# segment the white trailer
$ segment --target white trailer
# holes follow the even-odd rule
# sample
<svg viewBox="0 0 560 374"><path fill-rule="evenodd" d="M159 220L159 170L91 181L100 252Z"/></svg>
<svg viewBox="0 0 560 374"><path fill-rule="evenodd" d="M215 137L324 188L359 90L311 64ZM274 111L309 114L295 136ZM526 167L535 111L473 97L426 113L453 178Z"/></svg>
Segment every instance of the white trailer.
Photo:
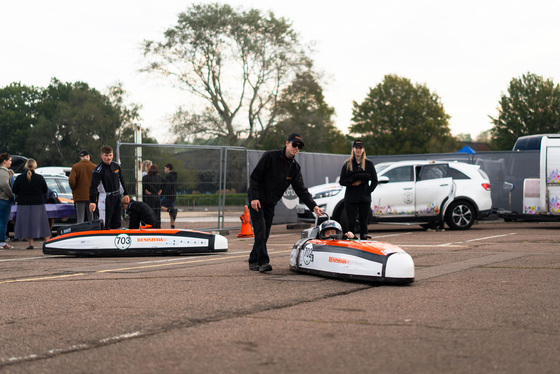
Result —
<svg viewBox="0 0 560 374"><path fill-rule="evenodd" d="M547 134L541 136L540 149L540 157L538 178L526 178L523 182L523 211L519 213L507 211L499 211L500 215L507 220L516 219L536 220L537 221L560 220L560 134Z"/></svg>

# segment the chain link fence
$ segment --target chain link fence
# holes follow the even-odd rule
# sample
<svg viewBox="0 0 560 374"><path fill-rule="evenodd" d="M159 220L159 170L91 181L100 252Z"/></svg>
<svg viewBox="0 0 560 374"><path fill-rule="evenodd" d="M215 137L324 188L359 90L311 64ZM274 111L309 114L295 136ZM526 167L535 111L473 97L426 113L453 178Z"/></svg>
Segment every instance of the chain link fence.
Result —
<svg viewBox="0 0 560 374"><path fill-rule="evenodd" d="M141 202L142 189L141 170L143 160L149 160L158 167L160 175L165 178L164 166L169 163L173 164L173 169L178 175L175 207L179 208L175 228L206 230L240 227L240 217L247 202L248 170L248 162L247 149L240 147L230 147L150 144L118 143L116 153L117 161L121 166L126 185L130 195ZM168 212L161 211L162 229L170 226L170 218Z"/></svg>

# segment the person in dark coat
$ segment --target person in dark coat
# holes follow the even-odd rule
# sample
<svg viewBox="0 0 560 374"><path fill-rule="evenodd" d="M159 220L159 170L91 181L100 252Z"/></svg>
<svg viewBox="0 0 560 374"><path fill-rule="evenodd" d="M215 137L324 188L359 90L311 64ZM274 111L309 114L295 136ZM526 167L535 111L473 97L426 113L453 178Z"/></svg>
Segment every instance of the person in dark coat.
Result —
<svg viewBox="0 0 560 374"><path fill-rule="evenodd" d="M101 146L101 152L100 156L102 160L95 168L92 174L92 178L89 193L90 204L89 209L92 213L98 206L99 212L99 219L102 220L106 229L119 229L121 226L121 220L122 208L121 199L129 200L128 193L124 181L120 165L113 161L113 148L107 145Z"/></svg>
<svg viewBox="0 0 560 374"><path fill-rule="evenodd" d="M42 175L34 173L37 166L37 162L31 158L27 160L25 167L26 172L19 175L15 180L13 186L13 192L16 196L17 208L17 212L14 236L15 239L27 239L29 244L28 249L34 249L34 239L42 237L46 241L51 235L51 231L45 205L45 196L48 192L48 188L45 180Z"/></svg>
<svg viewBox="0 0 560 374"><path fill-rule="evenodd" d="M339 184L346 187L344 200L344 204L348 226L347 231L355 232L355 228L356 218L359 217L360 227L360 238L363 240L372 238L368 234L368 220L371 208L371 194L376 187L378 182L377 175L375 168L372 162L366 158L366 153L364 149L364 143L360 140L354 140L352 147L352 152L350 158L345 161L342 167Z"/></svg>
<svg viewBox="0 0 560 374"><path fill-rule="evenodd" d="M140 228L140 223L143 223L144 226L147 225L155 226L157 222L152 208L145 203L137 201L131 198L129 202L122 201L123 208L129 216L129 229L136 229Z"/></svg>
<svg viewBox="0 0 560 374"><path fill-rule="evenodd" d="M280 150L274 150L265 152L252 172L250 178L250 184L248 190L249 210L254 232L254 245L249 257L249 269L264 272L272 270L266 246L272 224L276 204L282 197L287 188L291 185L297 195L315 214L320 215L323 211L312 198L304 184L300 166L294 158L304 146L303 138L298 134L291 134L286 142L286 146Z"/></svg>
<svg viewBox="0 0 560 374"><path fill-rule="evenodd" d="M163 192L164 196L161 201L161 209L168 212L170 217L170 222L171 228L175 228L175 221L177 216L178 210L175 206L177 186L177 179L178 181L177 173L173 169L174 167L172 163L167 163L165 166L165 173L166 173L164 186L164 190Z"/></svg>
<svg viewBox="0 0 560 374"><path fill-rule="evenodd" d="M142 198L143 202L147 204L154 212L156 219L156 223L154 228L161 228L161 196L163 189L164 183L164 179L159 175L159 171L157 165L153 164L148 168L148 174L142 178L143 193Z"/></svg>

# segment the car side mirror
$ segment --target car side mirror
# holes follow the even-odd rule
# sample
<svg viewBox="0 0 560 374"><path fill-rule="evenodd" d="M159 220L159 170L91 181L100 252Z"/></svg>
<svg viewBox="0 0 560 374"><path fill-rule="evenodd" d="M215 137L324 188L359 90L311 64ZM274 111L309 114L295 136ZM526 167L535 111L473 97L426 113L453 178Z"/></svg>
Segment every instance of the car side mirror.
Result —
<svg viewBox="0 0 560 374"><path fill-rule="evenodd" d="M378 178L378 183L388 183L389 181L389 177L385 176L382 176Z"/></svg>

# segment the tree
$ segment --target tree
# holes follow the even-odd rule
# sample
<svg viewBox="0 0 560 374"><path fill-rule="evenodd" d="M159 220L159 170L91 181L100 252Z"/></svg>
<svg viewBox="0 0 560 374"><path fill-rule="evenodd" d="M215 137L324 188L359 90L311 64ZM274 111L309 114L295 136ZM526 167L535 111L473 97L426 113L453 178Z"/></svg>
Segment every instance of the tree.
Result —
<svg viewBox="0 0 560 374"><path fill-rule="evenodd" d="M26 155L25 143L28 138L30 129L36 124L37 120L36 105L39 100L40 90L34 87L25 86L18 83L13 83L6 87L0 90L0 127L2 135L0 138L0 150L13 154Z"/></svg>
<svg viewBox="0 0 560 374"><path fill-rule="evenodd" d="M336 153L349 153L349 144L340 130L333 124L332 117L335 113L334 109L325 102L322 88L311 70L306 71L298 74L291 85L284 89L278 104L278 124L264 135L261 145L261 149L275 149L283 146L291 133L300 133L306 141L305 151L313 152Z"/></svg>
<svg viewBox="0 0 560 374"><path fill-rule="evenodd" d="M117 142L133 142L134 123L139 120L139 106L125 103L126 92L120 83L108 88L108 95L89 87L85 82L65 83L53 78L47 88L28 87L15 83L0 90L0 123L2 127L2 147L14 154L19 154L35 158L41 166L55 165L68 166L76 161L79 150L85 148L94 153L104 144L115 146ZM143 135L144 142L155 142L147 130Z"/></svg>
<svg viewBox="0 0 560 374"><path fill-rule="evenodd" d="M195 125L190 123L191 136L199 136L223 138L230 145L258 144L274 124L278 109L277 104L281 89L289 83L299 68L307 63L304 50L290 24L286 19L276 17L271 11L264 14L254 9L243 11L221 4L194 5L179 16L177 25L164 32L164 42L144 41L144 55L150 59L149 64L143 71L157 73L170 78L182 88L206 101L215 112L210 121L204 121ZM175 119L185 118L187 124L198 116L181 111ZM247 116L248 128L237 123L235 118L241 113ZM206 114L197 118L205 120ZM247 137L240 142L243 133Z"/></svg>
<svg viewBox="0 0 560 374"><path fill-rule="evenodd" d="M485 143L489 143L491 138L491 130L489 129L490 130L486 130L480 133L476 136L476 141L479 142Z"/></svg>
<svg viewBox="0 0 560 374"><path fill-rule="evenodd" d="M48 87L42 91L41 102L37 105L38 117L37 124L31 130L26 146L31 155L44 165L71 165L76 159L76 152L83 148L97 150L103 144L115 144L117 131L120 125L120 114L118 108L113 107L109 99L98 91L91 88L84 82L66 83L53 79Z"/></svg>
<svg viewBox="0 0 560 374"><path fill-rule="evenodd" d="M386 75L383 82L379 84L369 92L365 100L360 104L353 102L351 133L361 135L365 143L368 155L383 154L431 153L455 151L458 145L457 141L451 136L448 122L450 117L445 111L437 94L431 93L425 85L418 84L413 85L409 79L391 75Z"/></svg>
<svg viewBox="0 0 560 374"><path fill-rule="evenodd" d="M456 138L460 141L465 142L473 142L473 141L472 137L470 133L459 133L461 134L457 134Z"/></svg>
<svg viewBox="0 0 560 374"><path fill-rule="evenodd" d="M515 78L511 80L508 90L508 94L502 94L499 105L497 118L490 117L493 123L492 134L492 143L497 150L510 150L518 137L532 134L555 133L560 132L560 86L553 83L550 79L544 80L542 76L529 73L519 78Z"/></svg>

